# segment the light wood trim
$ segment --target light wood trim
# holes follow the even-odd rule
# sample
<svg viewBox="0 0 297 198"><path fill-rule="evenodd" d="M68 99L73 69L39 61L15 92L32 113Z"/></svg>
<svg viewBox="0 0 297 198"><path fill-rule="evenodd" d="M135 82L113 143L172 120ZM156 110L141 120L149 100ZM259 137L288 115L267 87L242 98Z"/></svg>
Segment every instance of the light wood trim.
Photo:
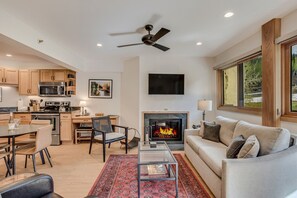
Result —
<svg viewBox="0 0 297 198"><path fill-rule="evenodd" d="M262 105L262 124L265 126L279 126L280 124L279 119L277 119L276 95L276 50L275 39L280 36L281 26L280 28L281 20L279 19L273 19L262 26L262 98L263 96Z"/></svg>
<svg viewBox="0 0 297 198"><path fill-rule="evenodd" d="M218 70L216 71L217 83L217 108L221 107L222 105L223 107L223 96L224 98L223 93L223 70Z"/></svg>
<svg viewBox="0 0 297 198"><path fill-rule="evenodd" d="M232 106L220 106L216 108L218 109L216 110L230 111L228 112L243 113L248 114L257 115L261 116L262 114L262 113L261 109L255 108L246 108L248 107L243 108Z"/></svg>

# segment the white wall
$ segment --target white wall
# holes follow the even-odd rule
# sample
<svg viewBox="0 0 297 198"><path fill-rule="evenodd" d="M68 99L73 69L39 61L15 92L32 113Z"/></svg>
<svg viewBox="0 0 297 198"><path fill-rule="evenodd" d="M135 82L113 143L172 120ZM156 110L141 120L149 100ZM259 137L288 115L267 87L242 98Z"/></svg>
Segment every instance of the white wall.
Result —
<svg viewBox="0 0 297 198"><path fill-rule="evenodd" d="M176 110L181 111L190 111L190 126L187 128L191 128L192 124L198 124L198 121L202 120L202 112L197 110L197 99L215 99L214 90L214 72L210 66L213 64L212 59L205 58L189 57L165 56L161 55L152 57L148 56L140 58L140 112L144 111L159 110L165 110L172 111ZM185 95L148 95L148 73L158 73L185 74ZM215 112L207 112L205 116L209 119L214 119Z"/></svg>
<svg viewBox="0 0 297 198"><path fill-rule="evenodd" d="M259 27L259 32L247 39L241 42L229 49L215 57L215 65L221 64L236 57L254 49L261 46L261 31ZM297 16L297 9L295 11L286 16L282 18L281 36L288 34L297 30L296 18ZM261 124L262 117L258 116L245 114L237 113L222 111L217 111L217 115L221 115L232 118L237 119L243 120L257 124ZM280 71L281 66L280 61L280 53L278 48L277 55L278 53L277 62L277 70L278 72L276 85L277 89L278 96L280 96L281 92L280 90L281 86ZM297 133L297 123L284 122L282 121L280 126L289 129L293 133ZM277 98L277 106L280 107L280 97ZM217 87L215 90L217 91Z"/></svg>
<svg viewBox="0 0 297 198"><path fill-rule="evenodd" d="M131 60L126 61L124 64L124 69L122 74L121 93L121 124L139 130L140 117L139 110L139 66L139 59L138 57Z"/></svg>
<svg viewBox="0 0 297 198"><path fill-rule="evenodd" d="M28 96L30 97L24 96L19 96L17 87L8 87L2 86L2 102L0 102L0 107L17 107L17 100L22 97L24 104L24 106L28 106L30 99L35 99L39 100L42 99L45 101L71 101L71 106L78 106L80 100L87 100L87 106L85 109L92 114L99 112L103 112L105 114L120 115L121 87L121 73L112 73L92 72L88 72L79 71L77 74L77 95L70 97L48 97ZM94 99L88 98L88 79L113 79L113 90L112 99ZM44 103L41 104L44 105Z"/></svg>

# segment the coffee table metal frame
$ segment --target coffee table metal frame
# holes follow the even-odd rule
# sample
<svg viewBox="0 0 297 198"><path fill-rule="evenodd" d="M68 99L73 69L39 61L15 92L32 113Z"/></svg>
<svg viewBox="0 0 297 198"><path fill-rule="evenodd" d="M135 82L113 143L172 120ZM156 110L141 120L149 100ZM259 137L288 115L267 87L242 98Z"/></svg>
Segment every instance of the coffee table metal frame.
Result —
<svg viewBox="0 0 297 198"><path fill-rule="evenodd" d="M165 141L153 141L157 144L157 148L151 148L150 146L150 142L139 142L138 147L138 162L137 166L138 172L138 197L140 197L140 182L143 181L149 181L156 180L160 181L167 180L175 180L176 192L176 197L178 197L178 164L174 156ZM165 165L167 174L153 175L149 175L145 176L141 175L141 170L148 169L146 168L150 165ZM147 157L149 159L144 159ZM173 170L175 168L175 173ZM174 164L175 166L174 168L173 166Z"/></svg>

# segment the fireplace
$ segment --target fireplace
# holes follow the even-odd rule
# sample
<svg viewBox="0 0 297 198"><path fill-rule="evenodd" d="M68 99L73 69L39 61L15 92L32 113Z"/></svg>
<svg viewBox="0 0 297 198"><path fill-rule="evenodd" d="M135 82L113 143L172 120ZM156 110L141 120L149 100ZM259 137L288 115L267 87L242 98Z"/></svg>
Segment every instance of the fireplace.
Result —
<svg viewBox="0 0 297 198"><path fill-rule="evenodd" d="M188 112L175 112L162 111L158 112L145 112L143 113L144 127L144 140L147 141L165 141L168 143L166 144L174 145L172 144L178 145L182 145L184 140L183 138L184 131L187 127L188 117Z"/></svg>
<svg viewBox="0 0 297 198"><path fill-rule="evenodd" d="M181 141L182 139L182 119L149 119L149 124L151 128L150 130L151 130L149 134L150 139L154 141Z"/></svg>

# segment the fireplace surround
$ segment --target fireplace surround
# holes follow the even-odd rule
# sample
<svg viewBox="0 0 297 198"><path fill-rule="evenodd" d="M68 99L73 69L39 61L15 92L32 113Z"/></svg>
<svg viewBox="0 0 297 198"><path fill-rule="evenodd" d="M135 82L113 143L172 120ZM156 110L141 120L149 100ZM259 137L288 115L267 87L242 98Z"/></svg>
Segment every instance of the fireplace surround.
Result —
<svg viewBox="0 0 297 198"><path fill-rule="evenodd" d="M148 141L147 138L149 138L149 141L166 141L169 146L178 145L183 145L184 137L184 131L188 125L188 116L189 112L181 111L150 111L148 112L143 112L143 127L144 129L143 140Z"/></svg>

